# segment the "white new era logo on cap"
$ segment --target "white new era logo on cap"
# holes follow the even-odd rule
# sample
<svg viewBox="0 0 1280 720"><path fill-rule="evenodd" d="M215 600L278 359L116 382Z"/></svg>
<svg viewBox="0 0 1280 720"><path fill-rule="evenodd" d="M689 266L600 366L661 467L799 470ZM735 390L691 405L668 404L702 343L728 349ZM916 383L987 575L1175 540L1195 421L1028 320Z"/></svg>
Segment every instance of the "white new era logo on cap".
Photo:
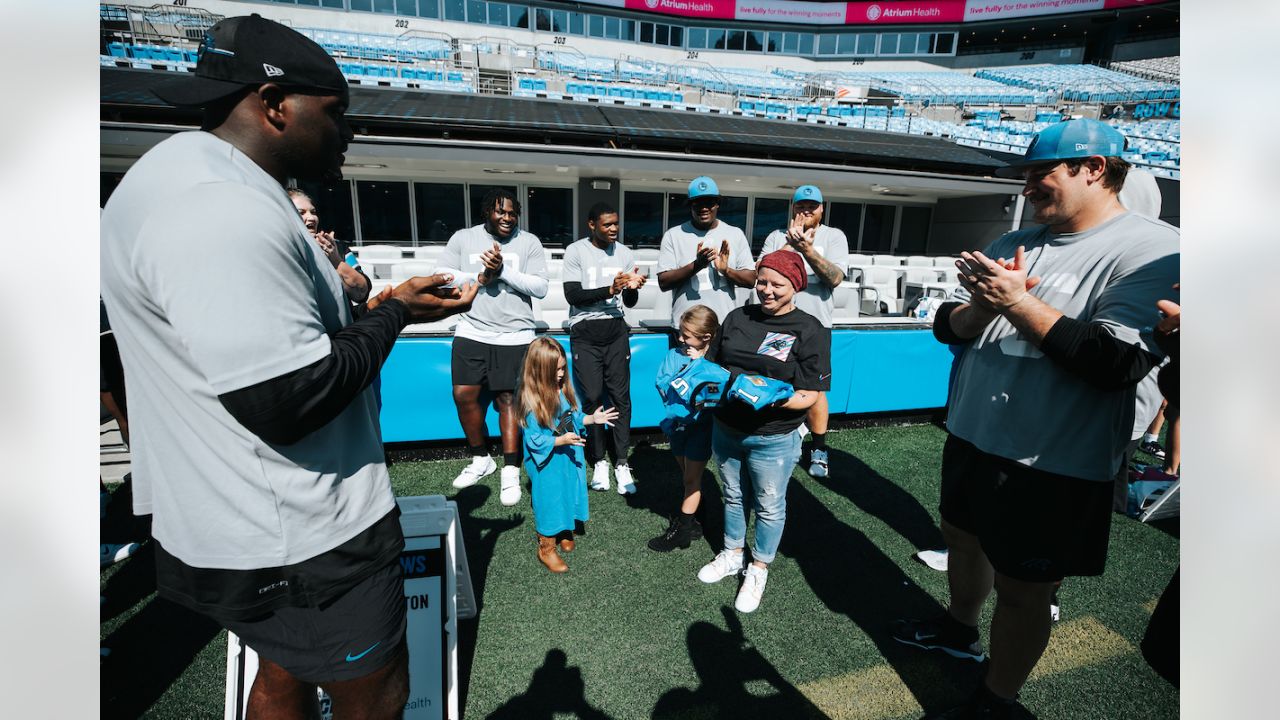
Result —
<svg viewBox="0 0 1280 720"><path fill-rule="evenodd" d="M263 68L267 76L270 77L282 76L285 72L277 67L263 62Z"/></svg>

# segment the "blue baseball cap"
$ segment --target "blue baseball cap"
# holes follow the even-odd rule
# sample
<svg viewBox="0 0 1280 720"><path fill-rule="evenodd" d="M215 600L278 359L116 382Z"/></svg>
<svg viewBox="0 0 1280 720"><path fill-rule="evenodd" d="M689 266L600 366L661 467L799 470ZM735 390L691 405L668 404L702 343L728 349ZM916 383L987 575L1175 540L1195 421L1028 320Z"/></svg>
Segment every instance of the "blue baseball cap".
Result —
<svg viewBox="0 0 1280 720"><path fill-rule="evenodd" d="M793 194L792 203L803 201L811 201L819 203L823 203L823 197L819 188L813 185L804 185L797 188Z"/></svg>
<svg viewBox="0 0 1280 720"><path fill-rule="evenodd" d="M1029 166L1048 162L1095 156L1118 157L1124 152L1126 144L1125 136L1110 125L1094 119L1083 118L1066 121L1049 126L1035 135L1022 158L996 170L995 174L1000 177L1021 177L1022 170Z"/></svg>
<svg viewBox="0 0 1280 720"><path fill-rule="evenodd" d="M700 176L690 182L687 194L689 201L700 197L714 196L719 198L720 194L717 184L710 176Z"/></svg>

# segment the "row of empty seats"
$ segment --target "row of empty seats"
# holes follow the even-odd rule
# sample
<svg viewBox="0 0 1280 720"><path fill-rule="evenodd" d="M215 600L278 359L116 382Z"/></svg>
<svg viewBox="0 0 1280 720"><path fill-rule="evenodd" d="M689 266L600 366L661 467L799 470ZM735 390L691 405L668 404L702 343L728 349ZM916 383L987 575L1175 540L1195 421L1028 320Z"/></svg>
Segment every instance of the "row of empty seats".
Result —
<svg viewBox="0 0 1280 720"><path fill-rule="evenodd" d="M1171 83L1150 80L1091 65L1049 65L1045 64L980 70L974 75L1012 85L1052 92L1061 92L1064 100L1091 102L1139 102L1151 100L1176 99L1180 96L1179 86Z"/></svg>
<svg viewBox="0 0 1280 720"><path fill-rule="evenodd" d="M1174 83L1180 83L1180 56L1169 56L1165 57L1126 61L1116 61L1111 63L1111 69L1138 76Z"/></svg>
<svg viewBox="0 0 1280 720"><path fill-rule="evenodd" d="M954 71L897 71L893 72L844 72L824 84L832 90L840 86L866 87L894 94L909 102L927 102L931 104L982 104L995 103L1018 104L1047 104L1053 101L1053 93L1013 86L980 76Z"/></svg>

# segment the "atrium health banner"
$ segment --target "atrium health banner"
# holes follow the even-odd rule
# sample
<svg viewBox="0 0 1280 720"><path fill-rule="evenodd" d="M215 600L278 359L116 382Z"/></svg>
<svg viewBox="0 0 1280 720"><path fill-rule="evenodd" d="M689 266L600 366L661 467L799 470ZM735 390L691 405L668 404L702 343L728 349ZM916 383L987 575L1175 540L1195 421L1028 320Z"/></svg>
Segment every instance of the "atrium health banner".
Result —
<svg viewBox="0 0 1280 720"><path fill-rule="evenodd" d="M879 2L830 3L781 0L582 0L587 3L639 11L694 18L822 25L885 25L974 22L1163 4L1170 0L888 0Z"/></svg>

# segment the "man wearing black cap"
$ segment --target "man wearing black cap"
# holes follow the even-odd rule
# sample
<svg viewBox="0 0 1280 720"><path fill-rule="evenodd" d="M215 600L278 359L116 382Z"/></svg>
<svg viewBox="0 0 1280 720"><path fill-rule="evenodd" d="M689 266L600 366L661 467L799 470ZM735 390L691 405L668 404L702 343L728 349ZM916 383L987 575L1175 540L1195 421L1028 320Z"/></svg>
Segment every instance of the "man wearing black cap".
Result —
<svg viewBox="0 0 1280 720"><path fill-rule="evenodd" d="M129 170L102 213L101 292L111 314L130 387L135 513L152 513L159 594L217 620L258 652L261 664L247 702L251 717L318 717L316 685L332 696L335 717L401 717L408 690L403 588L398 560L404 541L383 458L376 402L369 387L403 326L465 311L476 288L445 289L446 275L412 279L371 299L367 315L353 323L341 280L305 228L283 187L288 179L338 179L351 132L346 123L347 85L336 65L318 45L283 25L256 16L228 18L211 27L202 42L195 76L156 89L168 103L204 108L202 131L177 134L154 147Z"/></svg>

